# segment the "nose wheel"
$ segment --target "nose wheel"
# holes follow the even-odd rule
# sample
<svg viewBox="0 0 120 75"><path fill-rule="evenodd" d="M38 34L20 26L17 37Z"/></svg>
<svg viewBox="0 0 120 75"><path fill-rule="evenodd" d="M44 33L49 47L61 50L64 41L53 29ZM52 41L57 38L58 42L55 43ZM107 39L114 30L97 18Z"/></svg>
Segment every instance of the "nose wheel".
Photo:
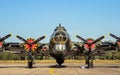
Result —
<svg viewBox="0 0 120 75"><path fill-rule="evenodd" d="M62 57L58 57L60 58L55 58L57 63L59 64L60 67L61 65L62 64L64 63L64 58Z"/></svg>

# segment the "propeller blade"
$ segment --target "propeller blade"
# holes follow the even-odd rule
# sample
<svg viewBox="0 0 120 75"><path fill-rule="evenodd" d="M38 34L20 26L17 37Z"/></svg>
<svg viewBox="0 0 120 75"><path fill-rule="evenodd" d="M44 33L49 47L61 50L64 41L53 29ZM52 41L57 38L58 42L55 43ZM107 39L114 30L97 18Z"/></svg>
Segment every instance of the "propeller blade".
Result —
<svg viewBox="0 0 120 75"><path fill-rule="evenodd" d="M37 43L46 37L44 36L43 36L39 38L32 43Z"/></svg>
<svg viewBox="0 0 120 75"><path fill-rule="evenodd" d="M23 38L21 36L17 35L16 37L20 40L24 42L25 43L27 43L27 41Z"/></svg>
<svg viewBox="0 0 120 75"><path fill-rule="evenodd" d="M11 36L11 34L9 34L0 39L0 42L3 41Z"/></svg>
<svg viewBox="0 0 120 75"><path fill-rule="evenodd" d="M91 43L94 44L103 39L104 38L106 37L104 36L102 36L100 37Z"/></svg>
<svg viewBox="0 0 120 75"><path fill-rule="evenodd" d="M88 42L83 38L77 35L76 36L76 37L85 42L86 43Z"/></svg>
<svg viewBox="0 0 120 75"><path fill-rule="evenodd" d="M120 41L120 38L115 35L110 33L109 35L116 39Z"/></svg>

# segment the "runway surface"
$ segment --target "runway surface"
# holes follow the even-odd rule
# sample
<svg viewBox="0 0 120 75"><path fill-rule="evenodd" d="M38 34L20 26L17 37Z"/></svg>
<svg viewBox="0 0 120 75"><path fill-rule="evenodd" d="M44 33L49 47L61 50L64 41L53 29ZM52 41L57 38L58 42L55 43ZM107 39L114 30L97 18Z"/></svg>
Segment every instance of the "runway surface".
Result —
<svg viewBox="0 0 120 75"><path fill-rule="evenodd" d="M35 67L31 69L27 68L27 64L25 63L0 63L0 75L120 75L120 63L114 64L109 64L111 63L107 64L103 63L103 64L96 63L94 64L94 68L90 69L85 69L80 67L84 65L83 63L75 63L71 62L73 63L69 62L71 63L64 63L61 67L57 65L54 63L37 63L33 66Z"/></svg>

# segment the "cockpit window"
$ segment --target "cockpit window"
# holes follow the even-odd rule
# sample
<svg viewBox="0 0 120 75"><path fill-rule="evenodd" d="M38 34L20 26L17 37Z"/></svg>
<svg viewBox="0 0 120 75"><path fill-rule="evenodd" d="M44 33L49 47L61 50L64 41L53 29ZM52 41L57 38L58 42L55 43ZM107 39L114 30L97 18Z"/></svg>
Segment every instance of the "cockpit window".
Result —
<svg viewBox="0 0 120 75"><path fill-rule="evenodd" d="M56 32L54 36L65 36L67 35L63 32Z"/></svg>
<svg viewBox="0 0 120 75"><path fill-rule="evenodd" d="M67 39L68 36L63 32L57 32L54 34L54 38L55 42L60 43L65 43Z"/></svg>

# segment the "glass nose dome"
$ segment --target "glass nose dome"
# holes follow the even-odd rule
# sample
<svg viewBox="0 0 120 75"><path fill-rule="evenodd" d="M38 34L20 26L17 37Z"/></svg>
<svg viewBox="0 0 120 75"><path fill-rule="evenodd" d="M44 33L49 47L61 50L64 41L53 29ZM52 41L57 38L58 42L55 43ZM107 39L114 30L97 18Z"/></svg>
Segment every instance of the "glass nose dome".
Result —
<svg viewBox="0 0 120 75"><path fill-rule="evenodd" d="M56 42L60 44L64 44L66 42L68 37L67 36L64 32L57 32L53 35L55 36L53 37L55 42Z"/></svg>

